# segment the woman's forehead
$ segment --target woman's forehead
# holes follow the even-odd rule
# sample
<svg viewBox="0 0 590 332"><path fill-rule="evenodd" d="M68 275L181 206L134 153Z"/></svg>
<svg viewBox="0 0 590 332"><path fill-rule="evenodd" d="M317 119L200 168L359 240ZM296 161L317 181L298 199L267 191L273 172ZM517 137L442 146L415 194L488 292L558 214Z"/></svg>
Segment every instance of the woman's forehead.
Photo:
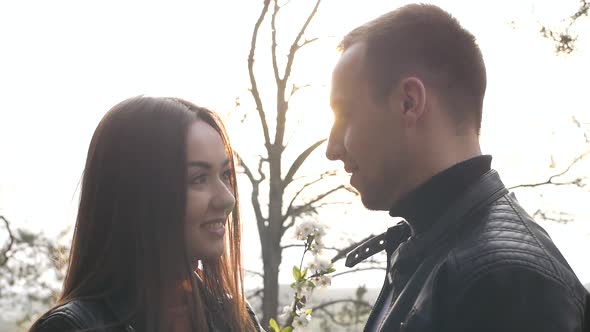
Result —
<svg viewBox="0 0 590 332"><path fill-rule="evenodd" d="M194 162L205 162L215 167L222 166L227 163L229 158L226 147L219 133L210 125L203 121L195 121L189 128L187 135L187 160L189 163Z"/></svg>

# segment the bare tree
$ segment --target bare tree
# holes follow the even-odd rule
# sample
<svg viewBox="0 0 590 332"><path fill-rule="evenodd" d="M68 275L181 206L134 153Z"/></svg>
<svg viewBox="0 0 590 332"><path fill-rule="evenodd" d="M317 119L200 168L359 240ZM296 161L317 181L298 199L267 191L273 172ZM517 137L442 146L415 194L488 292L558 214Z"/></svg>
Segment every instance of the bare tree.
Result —
<svg viewBox="0 0 590 332"><path fill-rule="evenodd" d="M326 139L321 139L301 151L288 168L283 168L283 164L286 160L285 152L288 147L285 137L287 130L287 115L290 110L290 99L301 87L290 81L299 50L318 40L318 38L307 38L306 33L320 6L321 0L317 0L302 22L294 39L290 42L287 54L283 56L279 51L279 32L277 26L279 13L289 2L280 3L276 0L264 0L262 8L254 25L247 64L250 83L250 93L255 105L259 123L262 129L263 154L259 156L258 164L255 168L240 157L239 161L252 186L251 201L256 219L262 251L264 289L256 292L262 295L262 310L264 323L277 316L278 298L278 277L283 248L281 241L287 230L294 226L295 221L303 217L313 215L322 207L327 204L326 199L338 192L349 188L344 185L339 185L309 197L307 190L327 177L333 176L336 172L326 172L306 182L296 181L295 176L307 159ZM265 27L270 30L270 40L263 45L268 45L271 57L269 73L273 74L275 104L262 102L265 100L258 82L263 79L264 67L254 65L259 51L259 34L267 17L270 22ZM262 197L261 185L269 186L268 197ZM270 116L274 116L274 121L270 120Z"/></svg>

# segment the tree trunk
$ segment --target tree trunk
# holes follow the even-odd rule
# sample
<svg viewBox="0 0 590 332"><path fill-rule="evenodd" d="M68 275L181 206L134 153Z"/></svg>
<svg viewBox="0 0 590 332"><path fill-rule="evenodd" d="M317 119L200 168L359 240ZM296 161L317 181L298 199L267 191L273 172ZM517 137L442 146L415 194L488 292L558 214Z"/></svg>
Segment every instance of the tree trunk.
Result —
<svg viewBox="0 0 590 332"><path fill-rule="evenodd" d="M282 146L278 145L272 145L269 150L269 163L270 179L269 183L270 187L269 194L269 216L268 220L266 246L262 248L263 253L264 275L263 317L263 323L267 324L269 319L273 318L277 319L278 299L279 292L278 276L282 252L281 248L282 220L283 194L283 187L281 173Z"/></svg>
<svg viewBox="0 0 590 332"><path fill-rule="evenodd" d="M263 326L267 326L271 317L277 319L278 299L279 291L278 276L281 259L280 247L278 251L274 248L268 247L263 249L264 277L263 309L263 318L262 320Z"/></svg>

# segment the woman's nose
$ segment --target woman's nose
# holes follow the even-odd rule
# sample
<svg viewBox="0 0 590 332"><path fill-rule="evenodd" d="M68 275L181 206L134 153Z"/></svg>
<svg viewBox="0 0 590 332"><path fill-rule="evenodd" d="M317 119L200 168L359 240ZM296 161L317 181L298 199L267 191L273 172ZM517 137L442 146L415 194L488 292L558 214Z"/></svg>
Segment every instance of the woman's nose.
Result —
<svg viewBox="0 0 590 332"><path fill-rule="evenodd" d="M219 181L219 183L217 187L217 191L214 198L212 202L213 207L218 210L222 210L228 214L232 211L235 205L235 197L233 191L233 189L230 184L223 181Z"/></svg>

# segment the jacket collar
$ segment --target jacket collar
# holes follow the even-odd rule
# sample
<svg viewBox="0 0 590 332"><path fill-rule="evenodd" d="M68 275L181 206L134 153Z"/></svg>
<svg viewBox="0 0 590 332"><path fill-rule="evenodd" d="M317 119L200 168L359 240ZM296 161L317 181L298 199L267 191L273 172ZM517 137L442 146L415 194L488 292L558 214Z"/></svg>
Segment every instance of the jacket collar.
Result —
<svg viewBox="0 0 590 332"><path fill-rule="evenodd" d="M493 170L489 170L474 183L446 209L444 213L431 221L433 224L427 231L417 234L412 235L400 249L396 264L396 268L403 270L411 270L422 260L423 256L450 242L454 238L459 237L462 233L466 231L467 223L471 220L465 216L471 215L481 208L488 205L502 196L508 193L497 172Z"/></svg>
<svg viewBox="0 0 590 332"><path fill-rule="evenodd" d="M130 298L128 294L124 292L113 292L104 298L106 304L110 310L114 315L117 321L124 323L125 331L127 332L131 332L138 331L133 327L137 327L135 322L132 317L132 306Z"/></svg>
<svg viewBox="0 0 590 332"><path fill-rule="evenodd" d="M389 214L393 217L401 217L405 219L409 225L414 236L428 230L439 217L448 209L450 205L462 195L467 189L487 172L491 169L492 156L488 155L481 155L476 157L460 162L435 175L400 200L390 209Z"/></svg>
<svg viewBox="0 0 590 332"><path fill-rule="evenodd" d="M459 226L464 222L463 218L450 218L446 215L462 214L477 208L482 204L491 202L500 196L508 193L497 172L493 170L490 170L481 176L473 183L451 204L443 215L436 219L444 222L434 222L427 232L412 236L411 240L417 244L420 249L436 242L440 241L440 238L458 231ZM378 235L364 242L358 246L348 254L345 265L348 267L352 267L364 260L384 250L388 252L388 257L396 250L401 243L407 240L410 235L409 227L404 221L392 227L386 232Z"/></svg>

